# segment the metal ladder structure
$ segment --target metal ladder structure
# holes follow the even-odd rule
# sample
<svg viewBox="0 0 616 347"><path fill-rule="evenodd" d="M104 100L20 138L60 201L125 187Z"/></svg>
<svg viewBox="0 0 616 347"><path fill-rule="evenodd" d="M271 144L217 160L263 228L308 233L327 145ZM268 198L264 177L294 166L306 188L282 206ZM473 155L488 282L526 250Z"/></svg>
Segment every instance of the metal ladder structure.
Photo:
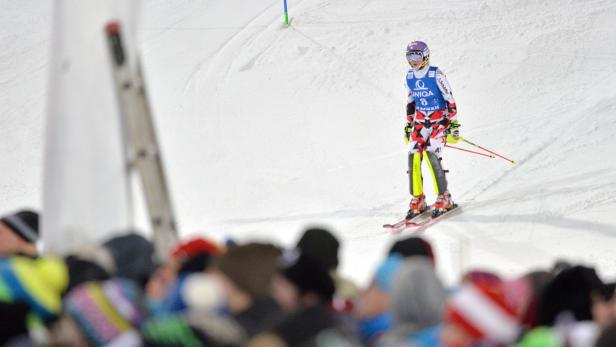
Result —
<svg viewBox="0 0 616 347"><path fill-rule="evenodd" d="M153 235L153 241L158 259L166 259L170 248L176 243L178 235L172 204L163 166L158 142L143 78L140 63L137 56L135 68L131 68L122 39L122 27L119 21L111 21L104 27L111 59L113 78L115 83L125 137L129 173L136 172L141 182Z"/></svg>

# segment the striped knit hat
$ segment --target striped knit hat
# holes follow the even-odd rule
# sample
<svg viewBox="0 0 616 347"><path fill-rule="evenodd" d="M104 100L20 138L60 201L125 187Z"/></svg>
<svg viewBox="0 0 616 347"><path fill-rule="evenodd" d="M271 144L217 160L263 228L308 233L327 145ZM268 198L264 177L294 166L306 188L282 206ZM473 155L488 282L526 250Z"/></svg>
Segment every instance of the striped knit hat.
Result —
<svg viewBox="0 0 616 347"><path fill-rule="evenodd" d="M32 243L36 243L39 238L39 217L38 213L30 210L22 210L12 214L1 217L0 222L3 223L22 239L27 242Z"/></svg>
<svg viewBox="0 0 616 347"><path fill-rule="evenodd" d="M469 335L478 340L486 340L492 342L508 344L514 342L520 332L520 324L516 318L515 310L509 305L502 290L501 286L495 285L492 286L485 283L468 283L463 286L451 296L447 303L445 313L445 321L449 323L457 326L463 330Z"/></svg>
<svg viewBox="0 0 616 347"><path fill-rule="evenodd" d="M106 345L130 330L137 329L148 317L148 312L144 303L142 294L137 284L129 280L120 278L115 278L104 282L88 282L77 287L70 292L65 299L65 311L75 322L93 346L101 346Z"/></svg>

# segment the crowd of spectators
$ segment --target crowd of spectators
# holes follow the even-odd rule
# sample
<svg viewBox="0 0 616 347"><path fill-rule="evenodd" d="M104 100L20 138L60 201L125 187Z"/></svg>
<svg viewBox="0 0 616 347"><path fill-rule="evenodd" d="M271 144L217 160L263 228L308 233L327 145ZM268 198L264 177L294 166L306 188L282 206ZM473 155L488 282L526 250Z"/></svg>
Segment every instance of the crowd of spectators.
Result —
<svg viewBox="0 0 616 347"><path fill-rule="evenodd" d="M156 260L152 243L138 233L127 233L113 237L99 245L88 245L60 258L37 254L38 216L37 212L24 210L0 218L0 346L75 346L332 347L424 347L433 346L456 347L616 347L616 302L613 283L605 283L591 267L562 261L547 269L539 269L514 278L478 269L466 272L455 287L445 287L436 270L437 259L428 240L413 236L393 241L367 286L360 288L337 272L340 241L326 228L307 228L292 250L270 243L229 243L222 245L206 238L185 239L175 245L165 261Z"/></svg>

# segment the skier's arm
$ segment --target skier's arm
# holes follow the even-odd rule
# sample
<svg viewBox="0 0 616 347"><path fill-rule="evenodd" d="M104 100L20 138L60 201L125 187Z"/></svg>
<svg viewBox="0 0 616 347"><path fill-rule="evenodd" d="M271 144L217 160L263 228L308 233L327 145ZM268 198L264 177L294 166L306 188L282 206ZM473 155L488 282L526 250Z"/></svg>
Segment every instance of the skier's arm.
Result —
<svg viewBox="0 0 616 347"><path fill-rule="evenodd" d="M414 121L415 113L415 105L416 107L415 101L411 101L413 102L407 103L406 112L407 118L407 122L411 123Z"/></svg>
<svg viewBox="0 0 616 347"><path fill-rule="evenodd" d="M408 84L405 83L407 90L407 109L406 113L407 117L407 122L411 123L414 121L415 111L415 101L414 99L412 90L409 88Z"/></svg>
<svg viewBox="0 0 616 347"><path fill-rule="evenodd" d="M406 113L407 122L404 128L405 136L405 142L408 143L409 141L411 132L414 125L415 112L415 108L416 104L411 89L407 86L408 96L407 100Z"/></svg>
<svg viewBox="0 0 616 347"><path fill-rule="evenodd" d="M450 122L457 121L457 109L454 97L453 96L450 85L444 73L439 69L436 72L436 77L437 85L443 96L447 105L447 109L448 113L447 117Z"/></svg>

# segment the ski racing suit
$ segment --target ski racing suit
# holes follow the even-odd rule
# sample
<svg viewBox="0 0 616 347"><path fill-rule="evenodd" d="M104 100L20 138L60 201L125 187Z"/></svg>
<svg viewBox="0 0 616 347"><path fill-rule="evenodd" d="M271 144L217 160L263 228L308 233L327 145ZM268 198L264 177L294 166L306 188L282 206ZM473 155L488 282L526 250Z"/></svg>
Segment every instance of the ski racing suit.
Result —
<svg viewBox="0 0 616 347"><path fill-rule="evenodd" d="M447 182L444 169L441 164L442 153L446 142L445 130L452 121L457 120L455 103L450 86L444 73L437 66L427 66L419 70L410 69L407 74L406 83L408 92L407 111L407 121L413 125L409 140L409 169L410 193L414 196L420 196L423 192L423 180L421 170L422 159L425 159L432 175L436 194L443 194L447 189Z"/></svg>

